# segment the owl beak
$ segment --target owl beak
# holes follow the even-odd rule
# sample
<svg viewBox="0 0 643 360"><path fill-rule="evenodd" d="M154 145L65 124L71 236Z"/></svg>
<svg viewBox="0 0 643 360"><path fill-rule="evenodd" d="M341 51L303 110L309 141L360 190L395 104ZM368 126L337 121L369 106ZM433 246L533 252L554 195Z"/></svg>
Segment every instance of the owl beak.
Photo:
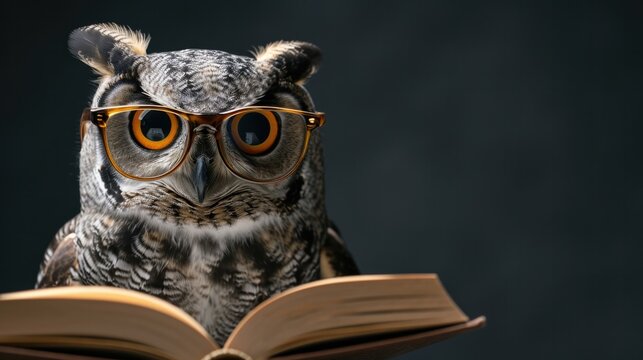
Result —
<svg viewBox="0 0 643 360"><path fill-rule="evenodd" d="M197 158L196 163L193 174L193 182L197 195L199 203L203 203L204 199L209 176L208 167L211 161L210 157L202 155Z"/></svg>

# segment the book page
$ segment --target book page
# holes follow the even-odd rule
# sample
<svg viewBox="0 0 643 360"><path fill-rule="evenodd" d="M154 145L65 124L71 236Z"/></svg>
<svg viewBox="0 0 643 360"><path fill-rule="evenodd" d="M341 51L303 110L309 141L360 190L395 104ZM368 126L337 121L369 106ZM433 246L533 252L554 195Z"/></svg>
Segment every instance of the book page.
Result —
<svg viewBox="0 0 643 360"><path fill-rule="evenodd" d="M180 309L158 298L130 290L93 286L78 286L33 290L0 295L0 343L25 343L45 339L56 339L56 343L51 345L63 346L66 338L70 347L82 340L86 342L92 339L104 339L101 344L111 344L117 350L125 350L130 346L133 351L140 352L142 348L172 359L196 359L218 348L200 324Z"/></svg>
<svg viewBox="0 0 643 360"><path fill-rule="evenodd" d="M418 274L416 275L367 275L342 277L317 281L291 289L269 299L250 312L239 324L226 343L224 348L240 349L256 360L264 359L281 352L312 344L346 338L436 327L466 322L468 318L455 304L434 274Z"/></svg>
<svg viewBox="0 0 643 360"><path fill-rule="evenodd" d="M303 348L290 354L282 354L270 358L270 360L320 360L343 359L365 359L374 360L391 359L404 353L442 341L463 333L483 327L486 321L485 317L479 317L467 322L448 326L399 334L391 334L382 338L361 338L357 341L351 342L341 341L310 349Z"/></svg>

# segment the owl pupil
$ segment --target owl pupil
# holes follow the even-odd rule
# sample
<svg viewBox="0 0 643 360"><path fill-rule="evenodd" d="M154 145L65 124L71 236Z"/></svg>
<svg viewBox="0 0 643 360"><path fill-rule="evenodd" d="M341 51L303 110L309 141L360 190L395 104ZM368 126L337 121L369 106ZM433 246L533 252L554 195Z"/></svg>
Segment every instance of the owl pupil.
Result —
<svg viewBox="0 0 643 360"><path fill-rule="evenodd" d="M160 141L166 138L170 132L171 128L171 121L168 115L163 112L157 111L149 111L141 116L141 131L149 140L154 141Z"/></svg>
<svg viewBox="0 0 643 360"><path fill-rule="evenodd" d="M270 125L265 116L257 112L253 112L245 115L239 120L238 131L241 138L247 145L256 145L264 143L270 134Z"/></svg>

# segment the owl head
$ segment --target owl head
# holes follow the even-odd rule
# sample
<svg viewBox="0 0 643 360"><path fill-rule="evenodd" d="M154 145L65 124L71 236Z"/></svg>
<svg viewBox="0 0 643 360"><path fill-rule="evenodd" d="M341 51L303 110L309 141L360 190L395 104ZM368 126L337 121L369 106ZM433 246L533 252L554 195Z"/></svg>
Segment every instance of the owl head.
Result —
<svg viewBox="0 0 643 360"><path fill-rule="evenodd" d="M315 112L313 101L302 84L318 69L321 55L317 47L309 43L279 41L258 49L252 57L234 55L222 51L190 49L148 54L146 50L150 37L116 24L97 24L74 30L69 39L70 51L99 75L98 85L91 104L93 111L81 124L80 185L82 210L143 217L168 225L207 229L277 220L286 216L325 216L323 200L323 171L319 131L310 131ZM289 169L298 158L295 168Z"/></svg>

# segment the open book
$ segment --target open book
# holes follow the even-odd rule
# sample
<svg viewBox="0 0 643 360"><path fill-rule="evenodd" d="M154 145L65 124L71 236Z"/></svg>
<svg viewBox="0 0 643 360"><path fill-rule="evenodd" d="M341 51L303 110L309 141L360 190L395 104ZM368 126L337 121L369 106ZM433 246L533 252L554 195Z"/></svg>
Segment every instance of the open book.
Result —
<svg viewBox="0 0 643 360"><path fill-rule="evenodd" d="M31 290L0 295L0 354L22 354L21 359L38 358L38 354L48 354L50 359L72 359L77 354L102 358L168 359L177 360L224 359L265 360L387 358L483 325L484 317L471 320L457 307L434 274L409 275L360 275L321 280L301 285L274 296L260 304L243 318L222 347L213 341L202 326L182 310L156 297L129 290L106 287L84 286Z"/></svg>

